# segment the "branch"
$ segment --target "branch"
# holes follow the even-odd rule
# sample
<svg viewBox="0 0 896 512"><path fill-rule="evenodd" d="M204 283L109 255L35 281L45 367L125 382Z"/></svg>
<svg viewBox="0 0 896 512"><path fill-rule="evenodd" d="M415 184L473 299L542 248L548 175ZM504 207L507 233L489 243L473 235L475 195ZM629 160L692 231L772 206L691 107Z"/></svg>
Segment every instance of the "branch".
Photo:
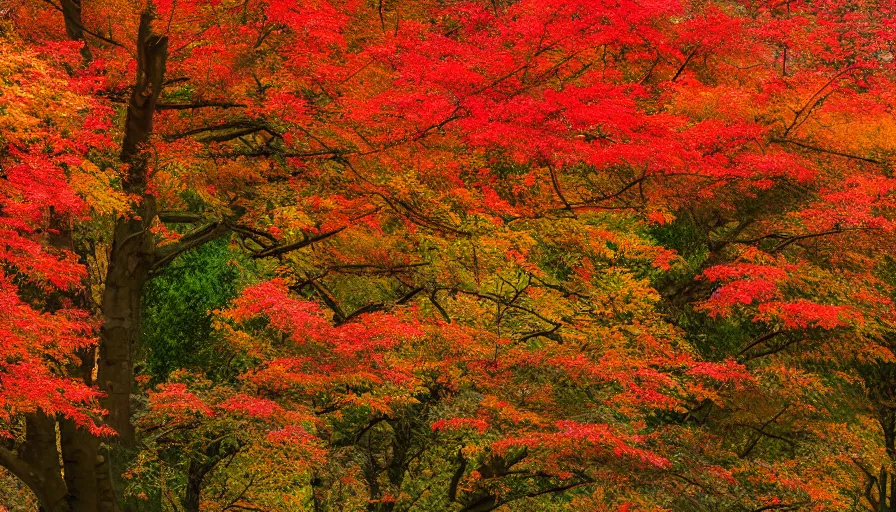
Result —
<svg viewBox="0 0 896 512"><path fill-rule="evenodd" d="M678 69L670 81L675 82L683 72L689 63L696 54L699 48L699 45L692 50Z"/></svg>
<svg viewBox="0 0 896 512"><path fill-rule="evenodd" d="M448 291L449 293L462 294L490 301L496 304L528 313L553 326L561 326L562 324L547 318L535 311L529 308L510 302L504 297L487 293L483 293L459 288L445 287L437 287L433 289L433 294L437 291Z"/></svg>
<svg viewBox="0 0 896 512"><path fill-rule="evenodd" d="M455 228L419 212L405 201L397 198L391 198L384 193L373 190L371 194L380 198L387 203L390 208L397 213L404 216L407 220L416 224L427 228L446 231L463 236L471 236L473 233ZM336 153L333 158L336 162L341 164L361 180L368 183L375 188L380 188L361 174L352 164L349 160L343 157L341 153Z"/></svg>
<svg viewBox="0 0 896 512"><path fill-rule="evenodd" d="M378 311L384 311L387 307L387 303L383 302L368 304L347 315L341 320L336 322L336 326L346 323L355 318L363 314ZM425 289L422 287L416 287L395 301L395 305L402 305L407 303L415 296Z"/></svg>
<svg viewBox="0 0 896 512"><path fill-rule="evenodd" d="M790 406L789 403L780 411L771 418L765 422L759 427L749 427L761 434L769 435L763 430L766 428L777 420ZM738 456L740 458L745 458L755 447L762 436L758 435L752 440Z"/></svg>
<svg viewBox="0 0 896 512"><path fill-rule="evenodd" d="M258 132L268 130L263 126L251 126L243 129L216 135L209 135L197 138L197 141L205 143L225 142Z"/></svg>
<svg viewBox="0 0 896 512"><path fill-rule="evenodd" d="M433 290L430 295L429 298L430 301L440 314L447 323L451 323L451 319L447 312L441 305L437 300L436 295L437 290Z"/></svg>
<svg viewBox="0 0 896 512"><path fill-rule="evenodd" d="M34 468L11 451L0 446L0 465L21 480L36 496L43 507L49 510L52 503L46 503L46 497L43 492L44 488Z"/></svg>
<svg viewBox="0 0 896 512"><path fill-rule="evenodd" d="M267 157L298 158L329 157L334 157L344 153L334 150L329 150L302 152L276 151L270 148L261 148L253 151L243 152L236 151L220 153L214 153L210 155L213 158L225 158L258 157L262 158Z"/></svg>
<svg viewBox="0 0 896 512"><path fill-rule="evenodd" d="M571 211L574 210L563 194L561 190L554 169L549 163L548 166L553 187L558 196L563 203L566 209Z"/></svg>
<svg viewBox="0 0 896 512"><path fill-rule="evenodd" d="M185 103L159 103L155 106L157 110L185 110L203 108L246 108L247 105L238 103L222 102L209 101L207 102Z"/></svg>
<svg viewBox="0 0 896 512"><path fill-rule="evenodd" d="M815 108L815 106L825 98L815 99L829 86L842 76L857 70L856 66L850 66L836 74L817 90L810 97L799 110L795 111L795 116L790 125L786 127L783 138L786 139L789 134L799 128L806 121L798 122L805 112L807 120Z"/></svg>
<svg viewBox="0 0 896 512"><path fill-rule="evenodd" d="M883 165L883 161L851 154L810 145L803 142L790 139L780 139L776 138L770 140L771 143L784 144L791 144L806 149L818 152L866 162L879 165Z"/></svg>
<svg viewBox="0 0 896 512"><path fill-rule="evenodd" d="M872 490L877 483L877 477L872 474L854 455L851 459L862 471L866 476L867 480L864 492L864 496L868 501L872 508L877 511L879 502L873 498Z"/></svg>
<svg viewBox="0 0 896 512"><path fill-rule="evenodd" d="M561 485L537 491L533 491L503 500L499 501L492 495L488 495L464 507L461 512L486 512L497 509L507 504L521 499L537 497L541 495L559 493L579 487L594 484L593 480L589 478L583 480L563 485Z"/></svg>
<svg viewBox="0 0 896 512"><path fill-rule="evenodd" d="M379 274L392 275L399 273L408 271L411 269L431 265L426 261L413 263L397 265L354 264L334 265L327 268L328 270L344 274L373 275Z"/></svg>
<svg viewBox="0 0 896 512"><path fill-rule="evenodd" d="M324 302L334 313L334 323L338 325L344 322L346 318L346 315L343 310L329 290L315 279L310 279L308 282L315 290Z"/></svg>
<svg viewBox="0 0 896 512"><path fill-rule="evenodd" d="M188 233L181 237L179 241L173 244L163 246L157 249L156 254L157 259L153 262L152 272L157 272L181 254L187 251L200 246L221 236L229 231L229 227L223 222L215 221Z"/></svg>
<svg viewBox="0 0 896 512"><path fill-rule="evenodd" d="M259 252L252 255L253 258L260 258L277 256L306 247L315 243L331 237L345 230L349 226L344 226L337 229L323 233L319 235L309 238L307 237L300 241L295 243L283 246L272 247Z"/></svg>
<svg viewBox="0 0 896 512"><path fill-rule="evenodd" d="M590 300L592 296L580 293L569 289L563 286L549 283L540 278L532 273L528 273L530 279L538 282L543 287L562 293L565 299L572 296L585 300Z"/></svg>
<svg viewBox="0 0 896 512"><path fill-rule="evenodd" d="M838 227L831 230L815 233L811 233L800 235L792 235L785 233L771 233L756 238L731 240L734 242L744 244L753 244L768 239L780 240L779 244L768 251L772 253L780 251L797 241L853 231L862 231L877 230L881 228L869 227L843 228Z"/></svg>
<svg viewBox="0 0 896 512"><path fill-rule="evenodd" d="M243 235L245 240L246 239L250 240L261 248L260 250L264 250L277 245L278 241L273 235L247 226L236 224L229 224L230 229L235 232ZM245 245L241 244L244 247L245 249Z"/></svg>
<svg viewBox="0 0 896 512"><path fill-rule="evenodd" d="M66 20L79 28L84 32L105 42L121 48L128 48L123 44L90 30L83 26L79 21L66 17ZM65 11L62 7L58 6L50 0L42 0L51 6L55 9L65 14Z"/></svg>
<svg viewBox="0 0 896 512"><path fill-rule="evenodd" d="M258 128L260 129L264 127L253 121L247 120L243 120L239 121L232 121L223 123L216 125L203 127L189 130L179 133L171 135L165 137L166 140L176 140L182 138L207 132L226 130L239 129Z"/></svg>
<svg viewBox="0 0 896 512"><path fill-rule="evenodd" d="M523 336L517 341L524 342L530 339L538 337L544 337L550 339L559 343L562 343L563 339L560 335L556 334L556 331L562 326L558 324L548 330L544 330L530 333Z"/></svg>
<svg viewBox="0 0 896 512"><path fill-rule="evenodd" d="M744 423L733 423L733 425L742 427L747 428L754 431L763 436L785 442L792 447L796 445L797 441L786 437L768 432L761 429L752 425Z"/></svg>
<svg viewBox="0 0 896 512"><path fill-rule="evenodd" d="M745 354L749 350L757 345L774 337L782 333L782 331L772 331L756 338L749 343L742 349L737 353L735 357L739 357Z"/></svg>
<svg viewBox="0 0 896 512"><path fill-rule="evenodd" d="M759 508L752 511L753 512L762 512L772 510L782 510L791 509L805 505L809 504L809 501L805 501L803 502L798 502L787 504L778 504L763 506Z"/></svg>
<svg viewBox="0 0 896 512"><path fill-rule="evenodd" d="M157 214L160 221L164 223L176 223L187 224L199 222L205 219L202 215L190 212L174 211L163 210Z"/></svg>
<svg viewBox="0 0 896 512"><path fill-rule="evenodd" d="M347 447L359 443L366 433L379 424L387 420L387 416L380 415L373 418L369 421L367 425L363 427L352 436L347 436L339 440L332 443L334 446L341 447Z"/></svg>
<svg viewBox="0 0 896 512"><path fill-rule="evenodd" d="M836 229L823 232L792 236L789 238L784 240L769 251L771 253L775 253L780 251L797 241L825 236L833 234L838 234L844 232L845 230L838 228Z"/></svg>
<svg viewBox="0 0 896 512"><path fill-rule="evenodd" d="M463 454L462 449L458 449L457 457L459 465L453 475L449 484L448 497L450 502L456 502L457 490L460 480L465 472L467 465L467 461Z"/></svg>
<svg viewBox="0 0 896 512"><path fill-rule="evenodd" d="M252 507L251 504L237 504L237 502L243 499L249 489L254 483L257 475L252 475L249 481L245 486L242 491L238 494L226 505L221 509L222 512L233 508L247 510L263 510L263 509Z"/></svg>
<svg viewBox="0 0 896 512"><path fill-rule="evenodd" d="M584 201L574 203L570 203L572 207L576 208L583 207L595 207L595 203L599 203L608 200L617 198L629 190L645 181L647 177L647 169L641 175L641 176L634 180L626 184L616 192L611 194L607 194L600 196L588 199ZM613 208L630 208L628 205L623 207L604 207L608 209Z"/></svg>
<svg viewBox="0 0 896 512"><path fill-rule="evenodd" d="M561 486L558 486L551 488L539 491L527 493L525 497L535 497L541 495L552 493L562 492L568 490L593 483L593 480L587 479L589 480L582 481Z"/></svg>
<svg viewBox="0 0 896 512"><path fill-rule="evenodd" d="M754 360L763 357L776 354L795 344L800 341L800 338L794 338L779 345L757 353L751 355L742 362Z"/></svg>

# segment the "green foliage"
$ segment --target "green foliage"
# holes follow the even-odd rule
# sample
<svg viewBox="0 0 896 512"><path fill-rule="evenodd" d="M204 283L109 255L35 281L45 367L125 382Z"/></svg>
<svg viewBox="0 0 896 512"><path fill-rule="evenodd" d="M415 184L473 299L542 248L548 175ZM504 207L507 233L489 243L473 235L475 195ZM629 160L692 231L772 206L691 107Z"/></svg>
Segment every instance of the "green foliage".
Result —
<svg viewBox="0 0 896 512"><path fill-rule="evenodd" d="M143 330L141 334L142 361L147 374L156 382L165 381L172 371L184 368L227 375L231 367L219 363L231 360L215 342L211 313L227 304L238 293L242 282L252 277L254 266L249 259L239 253L231 251L227 240L218 240L180 256L149 282L144 291L143 304Z"/></svg>

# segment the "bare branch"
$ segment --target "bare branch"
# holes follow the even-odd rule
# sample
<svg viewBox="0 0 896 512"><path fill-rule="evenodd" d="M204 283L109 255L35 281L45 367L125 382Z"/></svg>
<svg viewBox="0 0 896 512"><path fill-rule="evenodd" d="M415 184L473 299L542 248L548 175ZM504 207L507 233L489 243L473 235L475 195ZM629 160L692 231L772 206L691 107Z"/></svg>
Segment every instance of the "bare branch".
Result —
<svg viewBox="0 0 896 512"><path fill-rule="evenodd" d="M187 224L199 222L206 219L202 215L190 212L174 211L169 211L165 210L158 213L159 220L164 223L176 223Z"/></svg>
<svg viewBox="0 0 896 512"><path fill-rule="evenodd" d="M574 210L563 194L559 185L559 183L554 170L552 166L549 163L548 166L553 187L557 195L564 205L566 209L571 211Z"/></svg>
<svg viewBox="0 0 896 512"><path fill-rule="evenodd" d="M874 159L860 156L807 144L807 143L791 139L780 139L776 138L769 141L778 144L788 144L797 146L807 150L811 150L816 152L838 156L850 159L862 161L878 165L883 165L884 162Z"/></svg>
<svg viewBox="0 0 896 512"><path fill-rule="evenodd" d="M124 44L90 30L85 27L79 21L67 17L66 21L73 24L86 33L96 38L113 45L122 48L127 48ZM65 10L50 0L42 0L51 6L55 9L65 14Z"/></svg>
<svg viewBox="0 0 896 512"><path fill-rule="evenodd" d="M157 110L185 110L203 108L246 108L247 105L239 103L209 101L205 102L185 103L158 103L156 106Z"/></svg>
<svg viewBox="0 0 896 512"><path fill-rule="evenodd" d="M739 358L752 348L759 344L772 338L782 333L781 331L771 331L756 338L752 340L742 349L737 353L735 357Z"/></svg>
<svg viewBox="0 0 896 512"><path fill-rule="evenodd" d="M699 48L699 44L688 54L685 60L677 70L673 77L669 81L674 82L678 79L685 69L690 62L696 54Z"/></svg>
<svg viewBox="0 0 896 512"><path fill-rule="evenodd" d="M367 313L386 310L389 304L385 302L379 302L366 305L347 315L340 321L335 322L337 325L344 324L361 315ZM405 304L422 291L424 291L424 287L416 287L411 290L394 302L395 305L401 305Z"/></svg>
<svg viewBox="0 0 896 512"><path fill-rule="evenodd" d="M219 221L215 221L208 224L186 234L176 243L163 246L157 249L156 254L157 259L154 261L152 271L157 272L172 261L181 254L192 249L200 246L221 236L230 231L228 226L224 223Z"/></svg>
<svg viewBox="0 0 896 512"><path fill-rule="evenodd" d="M179 133L170 135L165 137L166 140L175 140L186 137L200 134L208 132L254 128L263 128L259 123L249 120L240 120L238 121L232 121L210 126L206 126L189 130Z"/></svg>
<svg viewBox="0 0 896 512"><path fill-rule="evenodd" d="M347 225L334 230L322 233L322 234L309 238L307 237L300 241L295 243L282 246L271 247L252 255L253 258L260 258L277 256L306 247L315 243L331 237L341 232L347 228Z"/></svg>

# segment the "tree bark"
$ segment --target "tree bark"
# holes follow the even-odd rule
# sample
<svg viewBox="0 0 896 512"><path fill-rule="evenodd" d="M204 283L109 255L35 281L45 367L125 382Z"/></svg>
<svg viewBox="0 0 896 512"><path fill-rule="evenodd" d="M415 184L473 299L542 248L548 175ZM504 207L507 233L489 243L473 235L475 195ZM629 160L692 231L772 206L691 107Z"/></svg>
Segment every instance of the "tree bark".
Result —
<svg viewBox="0 0 896 512"><path fill-rule="evenodd" d="M196 454L189 464L187 475L187 483L182 502L184 512L200 512L201 494L206 482L205 477L214 470L221 461L238 452L242 446L238 443L227 443L222 438L209 444L201 454Z"/></svg>
<svg viewBox="0 0 896 512"><path fill-rule="evenodd" d="M58 452L56 448L56 428L55 419L41 412L37 412L28 416L26 420L26 431L25 440L20 453L22 458L27 461L40 486L40 494L35 493L44 508L48 510L68 511L66 487L62 480Z"/></svg>
<svg viewBox="0 0 896 512"><path fill-rule="evenodd" d="M887 512L887 501L888 489L887 491L888 477L887 472L885 467L881 467L878 481L879 491L879 498L878 505L879 503L879 508L878 512Z"/></svg>
<svg viewBox="0 0 896 512"><path fill-rule="evenodd" d="M91 61L92 56L85 37L84 32L81 13L82 11L81 4L81 0L61 0L61 7L64 18L66 31L69 38L74 41L80 41L84 44L81 50L81 54L85 62Z"/></svg>
<svg viewBox="0 0 896 512"><path fill-rule="evenodd" d="M68 499L72 512L93 512L98 510L99 500L99 491L95 471L95 467L98 454L99 440L70 420L63 419L59 422L60 434L60 444L64 469L64 478L68 493Z"/></svg>
<svg viewBox="0 0 896 512"><path fill-rule="evenodd" d="M101 306L103 319L100 335L100 352L97 382L106 395L103 406L110 412L106 422L119 433L119 443L125 446L133 446L134 432L130 417L133 374L133 348L139 336L141 293L153 265L154 240L149 228L157 213L155 199L147 190L148 155L143 151L152 131L153 118L164 77L167 54L167 38L152 34L150 28L151 14L143 13L138 33L138 58L137 79L129 102L120 159L128 168L124 170L123 181L125 191L141 198L131 217L117 219L114 231L112 248Z"/></svg>

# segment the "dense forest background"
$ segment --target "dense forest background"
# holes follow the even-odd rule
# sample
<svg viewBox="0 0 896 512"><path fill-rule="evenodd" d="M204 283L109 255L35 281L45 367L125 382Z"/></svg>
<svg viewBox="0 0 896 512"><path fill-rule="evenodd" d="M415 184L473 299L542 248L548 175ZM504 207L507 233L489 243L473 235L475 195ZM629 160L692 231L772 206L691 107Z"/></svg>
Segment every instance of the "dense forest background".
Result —
<svg viewBox="0 0 896 512"><path fill-rule="evenodd" d="M1 0L0 22L0 510L59 512L169 511L679 511L696 512L839 511L896 512L896 182L892 170L896 147L896 3L868 0Z"/></svg>

